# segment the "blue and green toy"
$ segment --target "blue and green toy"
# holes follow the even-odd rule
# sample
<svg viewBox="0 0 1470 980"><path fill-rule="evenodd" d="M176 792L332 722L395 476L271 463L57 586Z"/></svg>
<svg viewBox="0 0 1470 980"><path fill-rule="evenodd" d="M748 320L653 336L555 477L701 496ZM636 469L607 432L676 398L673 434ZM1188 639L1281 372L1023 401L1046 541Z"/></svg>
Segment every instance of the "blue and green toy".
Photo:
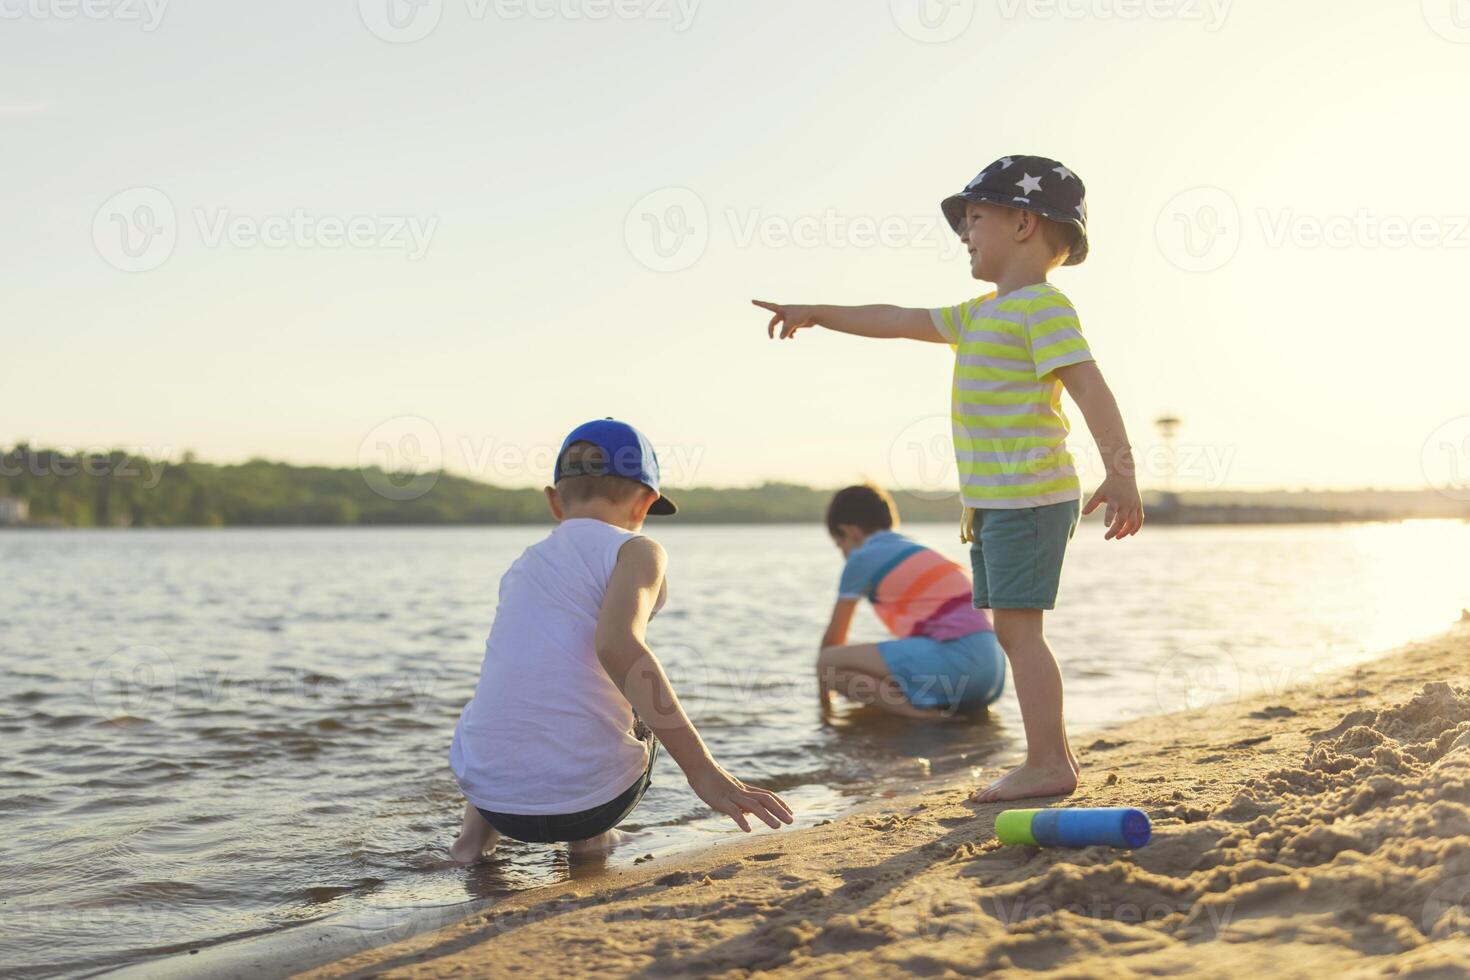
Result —
<svg viewBox="0 0 1470 980"><path fill-rule="evenodd" d="M1100 845L1122 848L1137 848L1147 844L1151 835L1151 824L1146 814L1136 808L1114 807L1110 808L1058 808L1005 810L997 816L995 827L997 837L1005 844L1050 847L1080 847Z"/></svg>

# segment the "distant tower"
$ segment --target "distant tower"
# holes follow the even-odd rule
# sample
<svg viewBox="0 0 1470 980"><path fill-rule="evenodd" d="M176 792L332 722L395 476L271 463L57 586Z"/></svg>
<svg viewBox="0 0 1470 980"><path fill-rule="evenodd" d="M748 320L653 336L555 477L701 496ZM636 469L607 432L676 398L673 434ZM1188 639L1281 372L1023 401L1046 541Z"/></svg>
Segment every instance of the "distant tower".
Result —
<svg viewBox="0 0 1470 980"><path fill-rule="evenodd" d="M1164 415L1156 419L1155 423L1160 437L1166 447L1165 464L1165 489L1164 500L1165 506L1172 509L1178 507L1178 500L1175 484L1177 465L1177 458L1175 446L1175 438L1182 420L1172 415Z"/></svg>

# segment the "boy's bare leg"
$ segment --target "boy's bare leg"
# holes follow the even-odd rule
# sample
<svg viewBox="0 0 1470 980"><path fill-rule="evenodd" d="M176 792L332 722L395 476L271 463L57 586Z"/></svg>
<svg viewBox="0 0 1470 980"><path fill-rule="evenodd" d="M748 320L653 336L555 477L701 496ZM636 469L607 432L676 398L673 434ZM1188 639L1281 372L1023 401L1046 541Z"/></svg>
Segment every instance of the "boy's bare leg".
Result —
<svg viewBox="0 0 1470 980"><path fill-rule="evenodd" d="M450 858L457 862L467 864L474 863L492 854L498 843L500 835L480 814L474 806L467 801L461 831L459 836L449 849Z"/></svg>
<svg viewBox="0 0 1470 980"><path fill-rule="evenodd" d="M948 720L954 714L943 708L920 708L910 703L897 683L891 676L880 677L857 671L833 671L831 675L831 687L852 701L862 704L875 706L888 713L907 718L934 721Z"/></svg>
<svg viewBox="0 0 1470 980"><path fill-rule="evenodd" d="M1078 769L1067 741L1063 711L1063 692L1059 668L1044 635L1042 610L1032 609L995 609L993 613L997 637L1007 655L1027 737L1027 757L1022 765L973 795L971 799L981 802L1022 799L1032 797L1070 794L1077 787Z"/></svg>
<svg viewBox="0 0 1470 980"><path fill-rule="evenodd" d="M953 714L944 708L920 708L911 703L890 673L876 643L824 648L818 659L819 687L822 692L837 691L849 699L862 704L873 705L898 716L926 720L945 720Z"/></svg>
<svg viewBox="0 0 1470 980"><path fill-rule="evenodd" d="M609 851L630 839L631 835L626 832L615 829L611 829L592 838L568 843L569 852L573 854L580 854L599 853Z"/></svg>

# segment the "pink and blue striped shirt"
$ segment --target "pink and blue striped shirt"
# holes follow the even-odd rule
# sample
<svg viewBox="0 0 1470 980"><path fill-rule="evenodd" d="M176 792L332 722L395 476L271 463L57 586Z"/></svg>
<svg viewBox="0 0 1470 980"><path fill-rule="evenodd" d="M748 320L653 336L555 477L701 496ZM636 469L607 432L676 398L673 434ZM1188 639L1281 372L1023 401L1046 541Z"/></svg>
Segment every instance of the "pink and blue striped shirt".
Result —
<svg viewBox="0 0 1470 980"><path fill-rule="evenodd" d="M839 599L869 598L876 613L896 638L925 636L944 642L977 632L994 630L986 613L972 606L972 585L968 570L933 550L889 529L874 532L848 556L839 585Z"/></svg>

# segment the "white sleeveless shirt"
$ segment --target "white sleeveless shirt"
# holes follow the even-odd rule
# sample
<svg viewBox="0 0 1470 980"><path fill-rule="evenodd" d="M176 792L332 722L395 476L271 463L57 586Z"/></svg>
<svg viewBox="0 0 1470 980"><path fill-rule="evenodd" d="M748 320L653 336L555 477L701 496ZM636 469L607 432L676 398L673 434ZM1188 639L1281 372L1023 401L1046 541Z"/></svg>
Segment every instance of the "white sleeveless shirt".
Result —
<svg viewBox="0 0 1470 980"><path fill-rule="evenodd" d="M634 718L631 706L600 664L595 649L595 630L605 591L621 548L635 533L596 519L566 519L545 539L525 550L501 579L498 602L475 694L462 713L450 747L450 766L466 798L478 808L503 813L535 815L574 813L609 802L640 778L648 762L648 745L631 734Z"/></svg>

